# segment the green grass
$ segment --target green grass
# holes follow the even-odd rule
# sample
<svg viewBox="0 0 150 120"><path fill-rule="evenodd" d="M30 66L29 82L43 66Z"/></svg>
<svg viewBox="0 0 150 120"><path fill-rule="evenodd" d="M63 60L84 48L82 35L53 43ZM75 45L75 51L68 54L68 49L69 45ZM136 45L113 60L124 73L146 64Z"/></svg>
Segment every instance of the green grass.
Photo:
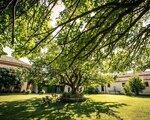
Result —
<svg viewBox="0 0 150 120"><path fill-rule="evenodd" d="M86 101L81 103L67 103L67 104L52 102L49 106L47 105L43 105L41 101L41 98L46 95L34 95L30 94L32 95L1 95L0 98L0 120L32 120L30 119L39 120L43 119L56 120L71 120L75 119L80 120L94 120L98 119L105 120L122 120L120 119L127 120L150 120L150 97L131 97L120 95L88 95L85 97L90 98Z"/></svg>

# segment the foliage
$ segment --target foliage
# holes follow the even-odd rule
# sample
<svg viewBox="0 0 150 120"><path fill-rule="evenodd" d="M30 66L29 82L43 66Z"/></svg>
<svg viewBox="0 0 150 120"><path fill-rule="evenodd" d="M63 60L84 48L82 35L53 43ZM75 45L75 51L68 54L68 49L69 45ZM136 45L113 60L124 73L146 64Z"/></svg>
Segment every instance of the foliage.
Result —
<svg viewBox="0 0 150 120"><path fill-rule="evenodd" d="M148 4L150 2L142 1L122 1L106 0L98 2L94 0L81 2L80 0L75 1L77 2L67 1L63 1L66 8L62 13L60 17L60 22L58 19L58 25L66 21L68 22L63 26L61 31L58 37L58 44L63 46L64 51L68 51L66 56L72 56L71 62L69 57L68 61L71 64L79 60L84 60L88 58L93 59L96 63L104 60L102 59L108 58L108 60L112 61L118 65L114 65L118 69L122 68L123 69L129 65L131 65L133 59L139 58L142 56L140 53L145 51L149 46L145 44L145 49L139 43L142 39L144 43L149 40L149 35L148 28L149 30L149 25L143 27L143 23L147 17L149 13L148 12L150 8ZM149 7L144 10L142 6ZM142 38L141 34L147 34ZM122 51L119 54L118 49ZM70 7L73 3L74 5ZM136 12L140 9L140 11ZM122 65L122 61L124 62Z"/></svg>
<svg viewBox="0 0 150 120"><path fill-rule="evenodd" d="M4 46L2 47L8 46L12 48L15 52L13 54L17 57L23 56L27 53L34 47L36 43L39 43L39 39L43 39L45 36L43 33L47 31L51 27L50 24L49 18L51 12L44 13L46 12L46 11L45 7L41 4L40 5L39 0L35 0L31 1L29 0L25 0L17 2L19 0L9 0L7 1L3 0L0 2L0 6L4 6L0 8L0 14L1 12L0 19L0 34L1 34L0 38L1 44ZM33 52L35 53L40 50L43 45L47 44L46 42L41 44L41 47L40 47ZM28 57L34 57L31 53ZM32 34L41 34L37 36L36 36ZM16 6L14 6L14 4L16 1ZM51 37L47 37L48 39ZM41 19L43 18L44 20Z"/></svg>
<svg viewBox="0 0 150 120"><path fill-rule="evenodd" d="M39 94L45 94L45 91L43 90L39 92L41 93Z"/></svg>
<svg viewBox="0 0 150 120"><path fill-rule="evenodd" d="M139 95L140 91L141 93L144 88L145 90L145 87L142 79L138 77L132 77L134 78L130 78L128 82L125 84L125 88L123 89L125 89L125 93L128 95L134 94L135 95Z"/></svg>
<svg viewBox="0 0 150 120"><path fill-rule="evenodd" d="M107 63L106 68L112 71L118 71L129 70L130 66L139 69L145 69L149 67L149 58L150 56L148 52L149 48L150 48L149 43L150 34L149 29L150 25L147 20L149 19L150 1L148 0L100 0L63 0L61 3L60 0L48 0L42 3L41 0L23 0L18 2L18 0L1 0L0 5L0 14L1 12L0 21L0 34L1 32L0 40L4 47L6 45L11 46L10 39L12 39L13 47L15 50L14 54L18 57L28 54L28 57L33 58L35 57L36 52L41 51L39 50L52 42L50 41L55 41L57 45L60 49L59 53L66 57L66 62L69 62L70 65L81 60L84 61L91 60L97 64L103 63L103 62L107 57ZM52 27L49 19L52 18L51 13L58 4L61 4L65 8L57 19L57 24ZM108 66L113 66L112 68ZM55 35L51 34L55 33ZM58 57L56 54L56 58Z"/></svg>
<svg viewBox="0 0 150 120"><path fill-rule="evenodd" d="M31 90L29 88L26 92L26 94L31 94Z"/></svg>
<svg viewBox="0 0 150 120"><path fill-rule="evenodd" d="M26 55L33 63L33 67L27 75L30 81L34 82L41 85L50 84L66 84L72 87L73 91L71 92L75 93L80 85L99 84L105 84L108 82L112 81L113 77L108 77L111 78L107 81L105 77L101 77L103 73L129 70L131 67L137 69L144 69L149 67L150 54L148 52L150 48L149 41L150 35L149 28L150 26L147 20L149 18L150 2L149 0L101 0L103 1L95 0L66 0L61 2L65 9L60 14L56 21L57 21L56 26L52 26L51 19L51 14L55 6L57 6L60 1L58 0L43 2L39 0L23 0L18 2L18 0L1 0L0 5L0 13L2 13L0 17L0 41L3 46L12 46L15 51L14 55L18 57ZM41 53L42 49L47 49L47 53Z"/></svg>
<svg viewBox="0 0 150 120"><path fill-rule="evenodd" d="M132 94L131 89L129 85L129 82L127 82L124 87L124 90L125 94L131 96Z"/></svg>
<svg viewBox="0 0 150 120"><path fill-rule="evenodd" d="M99 91L98 90L96 87L88 86L90 87L86 87L84 91L85 94L98 94Z"/></svg>
<svg viewBox="0 0 150 120"><path fill-rule="evenodd" d="M0 68L0 92L11 92L15 91L15 90L19 92L20 88L20 79L16 74L14 70L4 68Z"/></svg>
<svg viewBox="0 0 150 120"><path fill-rule="evenodd" d="M69 66L69 62L66 62L67 58L65 57L64 56L65 52L62 53L54 62L50 63L58 54L59 49L55 48L52 48L52 46L56 43L54 42L50 42L52 43L51 45L47 45L46 47L48 51L45 53L38 52L37 55L39 55L39 56L35 57L32 60L33 64L31 65L33 66L29 73L28 79L30 82L30 80L37 84L41 86L50 85L60 85L60 84L64 86L67 85L71 87L72 89L72 93L75 94L78 92L78 88L81 86L87 86L91 85L95 86L97 85L109 83L113 81L114 81L114 77L110 74L102 74L102 73L107 71L101 70L101 66L96 65L96 66L93 65L95 64L88 60L84 61L77 61L79 62L71 66ZM53 52L53 53L51 52L52 50ZM42 56L40 56L41 55L42 53Z"/></svg>

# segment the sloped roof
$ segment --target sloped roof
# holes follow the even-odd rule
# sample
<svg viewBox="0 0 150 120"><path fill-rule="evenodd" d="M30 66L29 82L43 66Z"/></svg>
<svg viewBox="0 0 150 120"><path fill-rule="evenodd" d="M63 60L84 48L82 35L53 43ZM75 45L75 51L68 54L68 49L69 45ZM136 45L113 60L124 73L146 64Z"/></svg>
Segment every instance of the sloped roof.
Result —
<svg viewBox="0 0 150 120"><path fill-rule="evenodd" d="M22 68L31 68L31 65L23 62L13 57L5 56L7 55L2 55L0 58L0 67L9 68L19 67Z"/></svg>
<svg viewBox="0 0 150 120"><path fill-rule="evenodd" d="M117 81L126 81L131 77L135 76L139 76L141 78L145 80L150 80L150 71L143 71L145 72L133 73L129 73L122 75L121 75L117 77Z"/></svg>

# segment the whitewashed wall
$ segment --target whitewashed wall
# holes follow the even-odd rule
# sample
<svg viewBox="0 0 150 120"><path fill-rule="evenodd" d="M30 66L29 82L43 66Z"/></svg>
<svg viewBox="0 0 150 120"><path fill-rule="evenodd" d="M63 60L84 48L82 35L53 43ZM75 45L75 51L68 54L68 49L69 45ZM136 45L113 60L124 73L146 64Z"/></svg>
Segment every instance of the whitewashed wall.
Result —
<svg viewBox="0 0 150 120"><path fill-rule="evenodd" d="M145 88L141 94L149 94L150 96L150 80L144 80L144 82L148 82L149 86Z"/></svg>
<svg viewBox="0 0 150 120"><path fill-rule="evenodd" d="M23 82L21 86L21 92L24 91L26 92L27 88L27 82Z"/></svg>
<svg viewBox="0 0 150 120"><path fill-rule="evenodd" d="M102 93L119 93L123 94L124 93L124 89L123 88L122 83L126 83L124 81L122 82L117 82L110 84L110 86L109 88L106 84L104 87L104 91L103 92L101 86L98 87L99 92ZM149 86L144 89L142 93L139 94L146 94L150 95L150 80L144 80L144 82L148 82Z"/></svg>

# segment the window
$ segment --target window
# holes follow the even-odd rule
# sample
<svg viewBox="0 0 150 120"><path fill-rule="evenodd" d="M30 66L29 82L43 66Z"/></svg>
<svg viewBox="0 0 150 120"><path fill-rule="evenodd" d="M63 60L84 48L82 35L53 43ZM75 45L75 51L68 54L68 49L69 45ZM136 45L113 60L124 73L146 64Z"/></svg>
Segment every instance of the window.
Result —
<svg viewBox="0 0 150 120"><path fill-rule="evenodd" d="M145 87L149 87L149 86L148 82L144 82L145 86Z"/></svg>
<svg viewBox="0 0 150 120"><path fill-rule="evenodd" d="M108 83L107 87L110 87L110 84Z"/></svg>
<svg viewBox="0 0 150 120"><path fill-rule="evenodd" d="M122 83L122 87L126 86L125 85L125 83Z"/></svg>

